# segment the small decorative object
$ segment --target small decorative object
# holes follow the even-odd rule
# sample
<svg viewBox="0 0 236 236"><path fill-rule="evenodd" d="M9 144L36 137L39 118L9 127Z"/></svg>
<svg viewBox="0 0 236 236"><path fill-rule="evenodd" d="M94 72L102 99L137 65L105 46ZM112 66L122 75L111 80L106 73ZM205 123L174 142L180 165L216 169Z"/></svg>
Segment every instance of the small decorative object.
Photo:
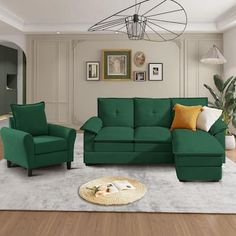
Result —
<svg viewBox="0 0 236 236"><path fill-rule="evenodd" d="M120 205L129 204L142 198L145 194L147 190L145 185L137 180L129 178L116 176L107 176L97 179L93 180L80 186L79 191L79 195L85 200L89 202L101 205Z"/></svg>
<svg viewBox="0 0 236 236"><path fill-rule="evenodd" d="M139 82L145 82L146 80L146 72L144 71L135 71L134 74L134 81Z"/></svg>
<svg viewBox="0 0 236 236"><path fill-rule="evenodd" d="M105 184L101 185L91 187L93 188L85 187L88 189L94 192L95 197L103 196L107 194L108 192L109 194L109 189L107 185Z"/></svg>
<svg viewBox="0 0 236 236"><path fill-rule="evenodd" d="M147 78L151 81L162 81L163 79L163 63L149 63L148 66L149 78Z"/></svg>
<svg viewBox="0 0 236 236"><path fill-rule="evenodd" d="M99 68L100 70L100 63L97 61L93 61L95 62L89 61L91 62L86 62L87 79L89 81L97 81L101 78L99 78L100 73Z"/></svg>
<svg viewBox="0 0 236 236"><path fill-rule="evenodd" d="M131 50L103 50L103 79L106 80L130 80L131 78Z"/></svg>
<svg viewBox="0 0 236 236"><path fill-rule="evenodd" d="M187 15L185 9L177 1L173 0L164 0L160 1L152 0L145 0L138 2L135 0L134 4L125 9L121 10L114 14L100 21L88 29L89 32L100 31L106 31L110 32L126 34L130 40L142 40L160 42L169 41L173 40L177 38L184 33L187 25Z"/></svg>
<svg viewBox="0 0 236 236"><path fill-rule="evenodd" d="M213 45L208 51L202 58L200 61L203 63L208 64L223 64L227 62L227 61L220 50L216 45Z"/></svg>
<svg viewBox="0 0 236 236"><path fill-rule="evenodd" d="M139 51L135 53L134 60L134 64L138 67L140 67L144 65L146 58L144 53L140 51Z"/></svg>
<svg viewBox="0 0 236 236"><path fill-rule="evenodd" d="M226 149L233 149L235 146L235 141L234 137L230 131L229 128L229 124L232 123L233 127L235 127L236 129L236 99L234 96L236 90L235 85L236 81L236 77L231 76L233 77L228 78L225 82L222 80L221 76L218 75L214 75L214 82L216 87L218 91L218 94L209 86L205 84L204 85L209 91L214 99L215 100L213 103L209 101L209 105L214 108L220 109L223 111L222 114L222 120L226 123L228 127L226 131ZM234 145L231 144L234 143Z"/></svg>

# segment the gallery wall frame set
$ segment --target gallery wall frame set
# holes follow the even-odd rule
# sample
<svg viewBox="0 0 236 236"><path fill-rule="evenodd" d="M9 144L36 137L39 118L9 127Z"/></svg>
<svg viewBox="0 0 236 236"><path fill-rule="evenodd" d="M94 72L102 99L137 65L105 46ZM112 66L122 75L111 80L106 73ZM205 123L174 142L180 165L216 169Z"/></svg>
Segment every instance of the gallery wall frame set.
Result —
<svg viewBox="0 0 236 236"><path fill-rule="evenodd" d="M123 81L132 79L132 64L131 53L132 51L128 49L124 49L114 50L115 49L107 50L107 49L102 51L103 62L103 66L102 70L103 74L103 80L107 80L112 81L118 80Z"/></svg>
<svg viewBox="0 0 236 236"><path fill-rule="evenodd" d="M132 51L128 49L106 49L102 51L102 79L109 81L127 81L132 79L137 82L142 82L146 81L146 71L134 71L132 77L132 60L131 55ZM99 81L101 76L100 69L100 61L86 61L86 77L87 81ZM163 81L163 63L148 63L148 81ZM139 50L135 55L134 60L134 64L140 66L144 65L145 61L145 54Z"/></svg>

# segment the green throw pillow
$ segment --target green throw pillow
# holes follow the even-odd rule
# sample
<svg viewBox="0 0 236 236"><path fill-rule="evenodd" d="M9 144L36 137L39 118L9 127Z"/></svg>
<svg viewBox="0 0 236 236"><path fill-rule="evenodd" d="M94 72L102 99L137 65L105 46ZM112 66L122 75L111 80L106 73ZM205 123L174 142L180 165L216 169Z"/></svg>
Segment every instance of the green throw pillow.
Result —
<svg viewBox="0 0 236 236"><path fill-rule="evenodd" d="M48 133L48 128L45 111L45 103L43 102L39 102L39 103L23 105L13 104L11 104L12 113L14 118L15 128L16 129L29 133L34 136L41 135L47 135Z"/></svg>

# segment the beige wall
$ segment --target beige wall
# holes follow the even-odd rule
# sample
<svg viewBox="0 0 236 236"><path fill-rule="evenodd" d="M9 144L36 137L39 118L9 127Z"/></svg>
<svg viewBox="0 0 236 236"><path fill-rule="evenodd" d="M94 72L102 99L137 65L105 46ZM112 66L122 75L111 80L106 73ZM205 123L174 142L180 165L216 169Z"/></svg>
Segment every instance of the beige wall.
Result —
<svg viewBox="0 0 236 236"><path fill-rule="evenodd" d="M79 125L91 116L96 114L96 103L97 97L174 97L208 96L207 92L203 87L203 82L213 86L212 74L223 72L221 66L211 66L203 64L199 62L200 57L214 44L222 49L222 35L218 34L200 34L198 35L187 35L177 42L157 43L153 43L142 41L114 40L114 36L95 36L91 37L70 35L66 36L28 36L28 45L27 98L28 102L33 102L41 100L46 101L47 115L50 121L58 123L65 123L69 124L73 123ZM159 62L164 64L164 80L156 82L152 81L143 82L123 81L86 81L86 61L94 61L99 60L102 64L102 49L132 49L132 59L135 52L140 50L144 52L146 56L146 65L138 69L133 63L132 70L134 71L145 70L147 73L148 63L153 62Z"/></svg>
<svg viewBox="0 0 236 236"><path fill-rule="evenodd" d="M227 31L223 34L224 44L224 55L227 61L227 62L224 66L224 74L226 78L230 77L231 76L236 76L236 27L233 28Z"/></svg>

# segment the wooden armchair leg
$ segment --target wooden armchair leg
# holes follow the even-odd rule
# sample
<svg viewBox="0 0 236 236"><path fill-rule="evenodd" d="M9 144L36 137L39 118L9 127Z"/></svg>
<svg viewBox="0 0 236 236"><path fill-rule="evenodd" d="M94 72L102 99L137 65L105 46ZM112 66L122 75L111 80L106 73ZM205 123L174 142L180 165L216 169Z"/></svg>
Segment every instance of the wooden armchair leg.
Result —
<svg viewBox="0 0 236 236"><path fill-rule="evenodd" d="M71 169L71 162L67 162L67 169Z"/></svg>
<svg viewBox="0 0 236 236"><path fill-rule="evenodd" d="M28 175L28 177L32 177L32 169L27 169Z"/></svg>

